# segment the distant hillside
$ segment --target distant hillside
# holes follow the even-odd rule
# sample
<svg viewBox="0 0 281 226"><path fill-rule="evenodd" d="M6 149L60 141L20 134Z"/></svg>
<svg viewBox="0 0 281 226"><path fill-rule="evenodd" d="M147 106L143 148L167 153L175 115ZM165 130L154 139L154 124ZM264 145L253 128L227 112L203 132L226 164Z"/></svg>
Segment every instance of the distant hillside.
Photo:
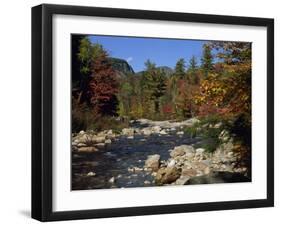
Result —
<svg viewBox="0 0 281 226"><path fill-rule="evenodd" d="M165 73L166 76L171 76L174 72L175 71L171 68L167 66L159 66L158 68Z"/></svg>
<svg viewBox="0 0 281 226"><path fill-rule="evenodd" d="M171 76L174 72L175 71L171 68L167 66L160 66L156 68L159 68L162 72L163 70L163 72L167 77ZM145 71L141 71L136 74L141 75L144 73L144 72Z"/></svg>
<svg viewBox="0 0 281 226"><path fill-rule="evenodd" d="M128 63L127 61L122 59L116 58L109 58L111 62L113 68L121 77L127 74L135 74L134 70L133 69Z"/></svg>
<svg viewBox="0 0 281 226"><path fill-rule="evenodd" d="M142 71L135 73L133 69L129 63L126 60L118 58L111 58L113 57L109 58L111 62L113 68L117 73L120 77L125 77L123 76L130 74L141 75L145 72L143 71ZM167 66L160 66L156 68L159 68L162 72L163 70L164 74L168 77L171 76L174 72L175 71L171 68Z"/></svg>

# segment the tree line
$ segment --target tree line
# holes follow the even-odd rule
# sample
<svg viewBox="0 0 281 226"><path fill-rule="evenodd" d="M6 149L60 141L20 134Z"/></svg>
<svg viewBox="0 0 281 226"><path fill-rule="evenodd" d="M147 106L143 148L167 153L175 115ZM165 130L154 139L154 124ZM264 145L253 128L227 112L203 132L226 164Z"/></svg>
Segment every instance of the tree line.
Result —
<svg viewBox="0 0 281 226"><path fill-rule="evenodd" d="M198 60L194 55L187 63L183 58L178 60L172 74L168 75L164 70L149 59L145 62L145 70L141 73L134 74L130 73L120 76L113 68L107 50L101 45L97 43L91 43L87 36L73 36L72 47L72 117L77 126L87 126L101 118L126 118L130 119L145 118L156 120L172 119L179 120L195 117L204 117L212 115L234 120L243 118L243 124L251 124L251 44L240 42L206 42L202 48L202 57L199 65Z"/></svg>

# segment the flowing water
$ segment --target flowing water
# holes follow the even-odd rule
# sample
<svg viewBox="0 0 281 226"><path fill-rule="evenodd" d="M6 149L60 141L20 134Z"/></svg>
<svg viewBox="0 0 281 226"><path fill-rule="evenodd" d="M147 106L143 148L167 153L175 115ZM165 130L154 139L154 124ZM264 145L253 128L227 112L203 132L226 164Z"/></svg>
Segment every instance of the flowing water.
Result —
<svg viewBox="0 0 281 226"><path fill-rule="evenodd" d="M138 167L143 168L148 155L157 154L161 155L161 160L166 160L169 158L169 154L168 150L183 144L195 144L198 140L198 138L193 139L186 135L177 135L175 130L166 135L154 134L149 136L135 135L134 139L130 139L126 136L121 136L115 141L105 147L105 148L93 153L72 153L72 190L97 189L112 188L155 186L152 176L147 171L135 172L129 172L127 168ZM94 172L96 176L86 176L90 172ZM108 182L114 176L114 182Z"/></svg>

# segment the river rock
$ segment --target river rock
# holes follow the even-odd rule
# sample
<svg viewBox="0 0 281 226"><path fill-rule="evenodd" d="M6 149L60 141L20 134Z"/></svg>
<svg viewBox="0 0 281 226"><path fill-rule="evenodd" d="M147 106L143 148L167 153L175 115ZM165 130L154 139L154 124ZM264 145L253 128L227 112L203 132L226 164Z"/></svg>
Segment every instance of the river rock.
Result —
<svg viewBox="0 0 281 226"><path fill-rule="evenodd" d="M159 134L163 135L167 135L168 134L165 130L161 130Z"/></svg>
<svg viewBox="0 0 281 226"><path fill-rule="evenodd" d="M176 147L170 152L170 156L173 158L178 157L176 156L180 156L187 155L187 157L191 157L193 156L195 152L193 147L189 145L181 145Z"/></svg>
<svg viewBox="0 0 281 226"><path fill-rule="evenodd" d="M148 127L144 128L140 131L146 136L150 136L152 133L151 129Z"/></svg>
<svg viewBox="0 0 281 226"><path fill-rule="evenodd" d="M203 148L197 148L196 150L196 154L203 154L205 151L205 149Z"/></svg>
<svg viewBox="0 0 281 226"><path fill-rule="evenodd" d="M158 170L160 161L160 155L156 154L154 155L149 155L146 161L145 162L145 167L152 170L153 171L154 171Z"/></svg>
<svg viewBox="0 0 281 226"><path fill-rule="evenodd" d="M106 137L104 136L96 136L92 137L92 142L97 143L104 143L106 139Z"/></svg>
<svg viewBox="0 0 281 226"><path fill-rule="evenodd" d="M128 136L127 139L134 139L134 136Z"/></svg>
<svg viewBox="0 0 281 226"><path fill-rule="evenodd" d="M152 132L155 133L160 133L161 129L161 127L159 126L153 126L151 129Z"/></svg>
<svg viewBox="0 0 281 226"><path fill-rule="evenodd" d="M111 144L113 142L109 139L106 139L105 142L105 144Z"/></svg>
<svg viewBox="0 0 281 226"><path fill-rule="evenodd" d="M86 147L87 145L83 143L79 143L78 142L77 147Z"/></svg>
<svg viewBox="0 0 281 226"><path fill-rule="evenodd" d="M132 128L123 128L122 131L122 135L131 136L135 135L134 134L134 129Z"/></svg>
<svg viewBox="0 0 281 226"><path fill-rule="evenodd" d="M101 148L105 147L105 143L99 143L95 144L96 147Z"/></svg>
<svg viewBox="0 0 281 226"><path fill-rule="evenodd" d="M175 167L169 167L165 168L161 168L159 169L155 178L156 183L159 184L169 184L174 182L180 177L180 173L178 169Z"/></svg>
<svg viewBox="0 0 281 226"><path fill-rule="evenodd" d="M94 152L98 151L98 149L94 147L80 147L79 149L78 147L78 152Z"/></svg>
<svg viewBox="0 0 281 226"><path fill-rule="evenodd" d="M176 147L175 149L171 150L170 155L173 159L174 158L178 156L183 156L185 153L184 149L178 148Z"/></svg>
<svg viewBox="0 0 281 226"><path fill-rule="evenodd" d="M180 178L178 178L175 182L176 185L183 185L187 183L187 181L191 178L188 176L180 176Z"/></svg>
<svg viewBox="0 0 281 226"><path fill-rule="evenodd" d="M176 165L176 161L173 159L169 162L168 163L167 167L174 167Z"/></svg>
<svg viewBox="0 0 281 226"><path fill-rule="evenodd" d="M90 172L86 175L90 177L92 176L95 176L97 174L93 172Z"/></svg>
<svg viewBox="0 0 281 226"><path fill-rule="evenodd" d="M205 168L209 168L209 166L202 162L194 162L193 165L194 168L200 171L204 171L203 172L207 169Z"/></svg>
<svg viewBox="0 0 281 226"><path fill-rule="evenodd" d="M131 167L133 168L128 168L128 172L133 172L138 173L142 171L143 171L143 169L138 167Z"/></svg>
<svg viewBox="0 0 281 226"><path fill-rule="evenodd" d="M108 135L112 135L113 133L112 129L109 130L105 133Z"/></svg>
<svg viewBox="0 0 281 226"><path fill-rule="evenodd" d="M111 178L110 178L108 182L110 183L114 183L115 182L115 178L113 177Z"/></svg>
<svg viewBox="0 0 281 226"><path fill-rule="evenodd" d="M186 167L182 169L181 175L184 176L189 177L193 177L197 175L197 171L194 169L186 168Z"/></svg>
<svg viewBox="0 0 281 226"><path fill-rule="evenodd" d="M84 144L89 143L92 141L92 136L89 135L85 133L80 134L79 132L79 135L75 141L77 141L77 143L86 143Z"/></svg>
<svg viewBox="0 0 281 226"><path fill-rule="evenodd" d="M179 135L183 135L185 133L183 131L179 131L175 134Z"/></svg>

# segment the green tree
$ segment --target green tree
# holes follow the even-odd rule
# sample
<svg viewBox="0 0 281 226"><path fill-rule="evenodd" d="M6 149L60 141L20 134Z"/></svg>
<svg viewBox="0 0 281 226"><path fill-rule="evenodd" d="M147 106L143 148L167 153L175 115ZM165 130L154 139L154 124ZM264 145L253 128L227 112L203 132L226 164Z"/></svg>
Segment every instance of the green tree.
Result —
<svg viewBox="0 0 281 226"><path fill-rule="evenodd" d="M75 89L72 91L78 92L77 98L78 102L79 103L88 102L89 105L89 98L90 100L89 93L89 83L91 79L92 67L93 67L92 63L106 51L103 48L100 44L92 44L87 36L83 37L83 38L79 39L79 46L77 56L77 58L79 62L80 70L79 68L80 74L78 81L74 79L73 89Z"/></svg>
<svg viewBox="0 0 281 226"><path fill-rule="evenodd" d="M206 77L207 77L210 71L212 71L213 65L213 57L211 52L211 48L210 45L206 44L204 44L203 47L203 56L201 60L202 63L201 66Z"/></svg>
<svg viewBox="0 0 281 226"><path fill-rule="evenodd" d="M185 60L182 58L180 58L177 62L175 68L174 76L180 79L184 78L185 76L185 69L186 71Z"/></svg>
<svg viewBox="0 0 281 226"><path fill-rule="evenodd" d="M120 90L118 95L119 103L119 115L122 116L128 116L130 112L132 106L131 105L131 98L133 94L133 87L130 83L130 81L126 78L121 84L119 88L119 90Z"/></svg>
<svg viewBox="0 0 281 226"><path fill-rule="evenodd" d="M148 98L149 100L153 101L154 105L154 111L155 113L159 113L160 102L160 98L165 94L166 86L166 78L164 73L158 68L156 68L156 65L149 60L148 59L145 63L146 69L143 76L143 86L145 90L145 94Z"/></svg>
<svg viewBox="0 0 281 226"><path fill-rule="evenodd" d="M199 83L198 70L197 61L195 56L192 56L192 57L189 62L188 75L188 81L192 84L197 84Z"/></svg>

